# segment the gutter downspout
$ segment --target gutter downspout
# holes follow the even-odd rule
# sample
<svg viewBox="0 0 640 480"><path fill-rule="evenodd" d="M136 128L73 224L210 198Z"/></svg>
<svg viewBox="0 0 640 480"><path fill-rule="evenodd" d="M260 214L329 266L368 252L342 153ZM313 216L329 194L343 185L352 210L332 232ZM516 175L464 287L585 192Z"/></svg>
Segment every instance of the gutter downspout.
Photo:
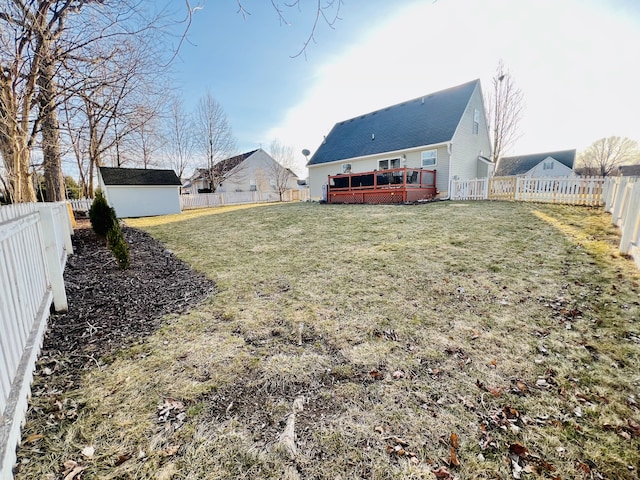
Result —
<svg viewBox="0 0 640 480"><path fill-rule="evenodd" d="M443 201L445 200L449 200L451 196L451 184L452 180L451 175L451 160L452 146L452 142L448 142L447 145L447 152L449 156L448 183L448 193L447 197L443 198L439 199Z"/></svg>

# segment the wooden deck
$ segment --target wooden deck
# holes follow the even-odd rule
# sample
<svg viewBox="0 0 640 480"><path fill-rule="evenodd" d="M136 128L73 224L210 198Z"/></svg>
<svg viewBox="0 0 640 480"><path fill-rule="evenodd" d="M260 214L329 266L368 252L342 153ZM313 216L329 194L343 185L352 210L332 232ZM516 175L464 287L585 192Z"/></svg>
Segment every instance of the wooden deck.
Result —
<svg viewBox="0 0 640 480"><path fill-rule="evenodd" d="M327 198L327 203L378 204L409 203L432 199L437 195L436 182L436 170L431 170L408 168L398 168L385 170L354 173L338 175L328 177Z"/></svg>

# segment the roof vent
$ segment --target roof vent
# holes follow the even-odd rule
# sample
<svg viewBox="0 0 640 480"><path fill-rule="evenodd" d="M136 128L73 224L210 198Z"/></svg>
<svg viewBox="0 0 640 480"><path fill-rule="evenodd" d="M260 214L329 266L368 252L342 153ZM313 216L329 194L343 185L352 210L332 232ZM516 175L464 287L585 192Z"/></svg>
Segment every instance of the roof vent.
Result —
<svg viewBox="0 0 640 480"><path fill-rule="evenodd" d="M422 96L421 103L422 104L426 103L425 102L424 96L423 98Z"/></svg>
<svg viewBox="0 0 640 480"><path fill-rule="evenodd" d="M376 134L372 133L371 138L372 141L375 140L375 135Z"/></svg>

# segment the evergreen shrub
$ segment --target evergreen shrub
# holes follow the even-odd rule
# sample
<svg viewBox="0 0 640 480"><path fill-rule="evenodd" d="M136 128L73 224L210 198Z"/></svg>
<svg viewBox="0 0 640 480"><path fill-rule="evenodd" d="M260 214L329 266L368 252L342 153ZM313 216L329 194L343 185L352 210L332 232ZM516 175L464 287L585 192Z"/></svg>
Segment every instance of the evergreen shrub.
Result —
<svg viewBox="0 0 640 480"><path fill-rule="evenodd" d="M115 223L117 226L117 217L114 209L108 205L107 201L101 190L97 190L95 194L94 200L89 211L89 216L93 231L100 237L105 238L107 234Z"/></svg>

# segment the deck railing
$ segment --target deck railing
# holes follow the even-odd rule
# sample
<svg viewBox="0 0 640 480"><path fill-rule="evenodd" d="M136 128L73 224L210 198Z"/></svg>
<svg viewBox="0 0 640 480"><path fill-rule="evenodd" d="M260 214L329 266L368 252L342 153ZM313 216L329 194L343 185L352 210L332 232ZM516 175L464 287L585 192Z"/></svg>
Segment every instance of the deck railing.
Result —
<svg viewBox="0 0 640 480"><path fill-rule="evenodd" d="M436 194L436 170L431 170L408 168L392 169L343 174L328 176L327 189L327 202L332 203L386 203L411 202L433 198Z"/></svg>
<svg viewBox="0 0 640 480"><path fill-rule="evenodd" d="M57 311L67 311L67 300L64 287L63 272L68 254L72 253L71 235L72 227L66 202L20 204L0 207L0 478L12 478L12 467L15 461L15 450L20 434L20 427L25 415L32 376L44 333L52 301Z"/></svg>

